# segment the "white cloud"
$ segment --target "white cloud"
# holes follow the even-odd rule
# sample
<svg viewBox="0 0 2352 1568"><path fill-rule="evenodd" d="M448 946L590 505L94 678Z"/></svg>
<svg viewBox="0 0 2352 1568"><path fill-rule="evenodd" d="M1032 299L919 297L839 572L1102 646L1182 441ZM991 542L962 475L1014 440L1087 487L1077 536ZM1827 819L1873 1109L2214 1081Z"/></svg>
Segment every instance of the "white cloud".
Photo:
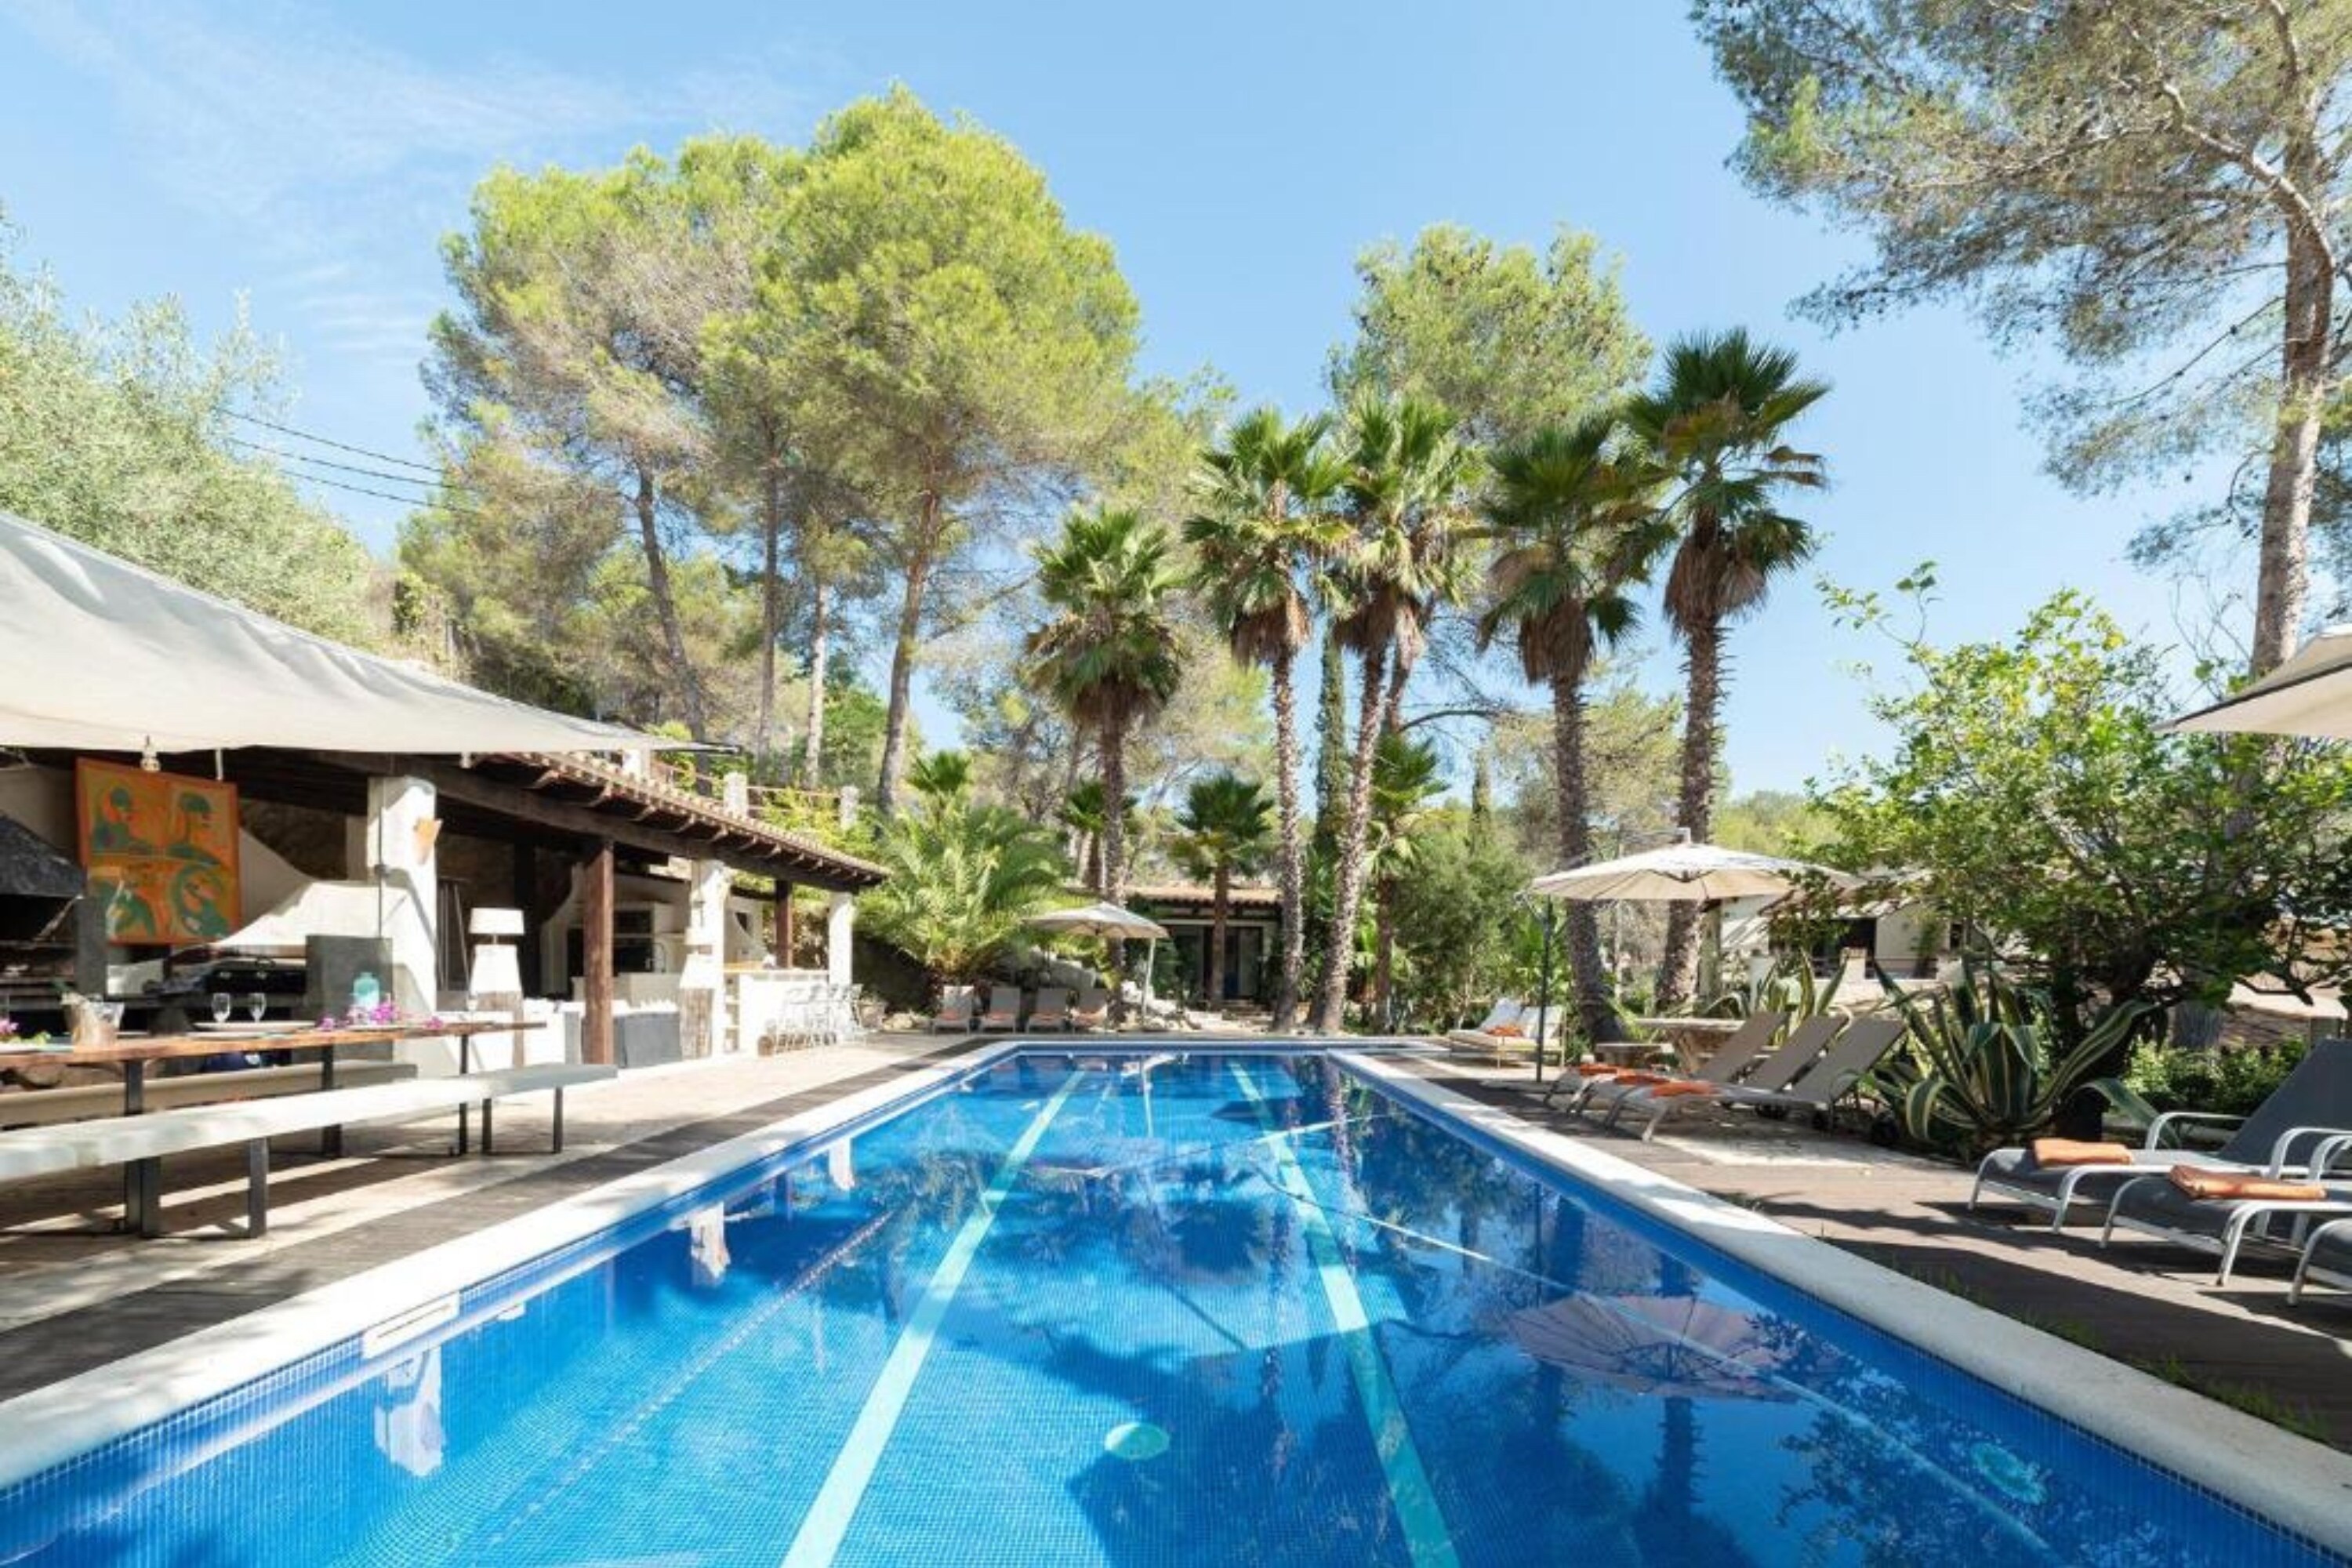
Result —
<svg viewBox="0 0 2352 1568"><path fill-rule="evenodd" d="M804 131L819 101L789 85L794 78L841 79L838 67L777 58L773 70L753 65L690 70L666 80L593 77L515 58L485 57L446 68L378 43L342 23L288 8L121 5L95 10L54 0L21 0L0 15L57 58L100 82L144 169L173 203L236 228L266 269L257 289L310 317L320 345L346 353L385 353L397 342L413 363L436 301L421 285L437 273L437 235L462 221L465 195L497 163L608 162L638 140L660 146L703 129L758 130L783 136Z"/></svg>

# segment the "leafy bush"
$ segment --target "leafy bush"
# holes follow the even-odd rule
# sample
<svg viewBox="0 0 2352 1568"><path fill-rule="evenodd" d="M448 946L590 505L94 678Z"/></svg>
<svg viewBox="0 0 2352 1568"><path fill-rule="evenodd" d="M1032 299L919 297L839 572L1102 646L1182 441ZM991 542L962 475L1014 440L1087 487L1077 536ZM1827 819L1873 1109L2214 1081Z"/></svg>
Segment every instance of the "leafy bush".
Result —
<svg viewBox="0 0 2352 1568"><path fill-rule="evenodd" d="M1030 918L1059 899L1067 869L1056 836L1003 808L919 798L891 820L881 839L877 857L892 877L861 901L861 914L866 927L919 960L944 984L976 981L1023 932Z"/></svg>
<svg viewBox="0 0 2352 1568"><path fill-rule="evenodd" d="M2300 1041L2287 1041L2270 1047L2230 1047L2210 1049L2146 1045L2137 1050L2122 1082L2157 1110L2192 1110L2239 1115L2251 1114L2302 1059L2309 1047Z"/></svg>
<svg viewBox="0 0 2352 1568"><path fill-rule="evenodd" d="M1943 992L1904 994L1888 987L1907 1023L1906 1053L1881 1064L1872 1079L1896 1110L1906 1135L1916 1144L1969 1156L2023 1140L2048 1128L2061 1107L2088 1085L2100 1062L2125 1041L2150 1006L2136 1001L2108 1009L2070 1047L2060 1045L2053 1004L2046 994L1990 970L1969 966L1957 984Z"/></svg>

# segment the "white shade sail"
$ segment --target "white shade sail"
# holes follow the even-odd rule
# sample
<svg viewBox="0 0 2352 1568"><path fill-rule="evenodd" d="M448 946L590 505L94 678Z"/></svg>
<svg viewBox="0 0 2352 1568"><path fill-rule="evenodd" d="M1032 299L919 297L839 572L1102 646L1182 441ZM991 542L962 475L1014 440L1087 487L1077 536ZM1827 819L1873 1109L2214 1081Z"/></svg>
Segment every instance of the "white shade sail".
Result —
<svg viewBox="0 0 2352 1568"><path fill-rule="evenodd" d="M2315 636L2281 666L2223 701L2175 720L2168 728L2178 731L2270 733L2338 740L2352 739L2352 626L2336 626Z"/></svg>
<svg viewBox="0 0 2352 1568"><path fill-rule="evenodd" d="M0 746L98 751L181 752L258 746L373 753L575 752L677 747L625 728L537 710L294 628L60 536L10 514L0 513L0 600L8 620L0 642Z"/></svg>
<svg viewBox="0 0 2352 1568"><path fill-rule="evenodd" d="M1853 879L1843 873L1802 862L1700 843L1673 845L1605 861L1550 873L1529 883L1529 892L1573 901L1707 902L1747 897L1783 895L1794 890L1809 877L1821 877L1838 886L1851 885Z"/></svg>
<svg viewBox="0 0 2352 1568"><path fill-rule="evenodd" d="M1170 935L1164 928L1142 915L1119 906L1103 901L1034 916L1026 923L1036 929L1100 936L1165 939Z"/></svg>

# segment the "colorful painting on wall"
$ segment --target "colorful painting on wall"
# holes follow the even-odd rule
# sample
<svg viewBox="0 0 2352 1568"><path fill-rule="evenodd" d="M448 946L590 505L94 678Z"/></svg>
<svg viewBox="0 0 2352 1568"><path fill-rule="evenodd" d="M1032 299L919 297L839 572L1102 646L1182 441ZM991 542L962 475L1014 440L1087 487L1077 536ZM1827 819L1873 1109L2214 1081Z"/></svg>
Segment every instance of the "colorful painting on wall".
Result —
<svg viewBox="0 0 2352 1568"><path fill-rule="evenodd" d="M240 907L238 796L233 784L82 759L76 763L76 795L82 862L90 874L92 895L102 901L109 941L130 945L178 945L215 941L235 930Z"/></svg>

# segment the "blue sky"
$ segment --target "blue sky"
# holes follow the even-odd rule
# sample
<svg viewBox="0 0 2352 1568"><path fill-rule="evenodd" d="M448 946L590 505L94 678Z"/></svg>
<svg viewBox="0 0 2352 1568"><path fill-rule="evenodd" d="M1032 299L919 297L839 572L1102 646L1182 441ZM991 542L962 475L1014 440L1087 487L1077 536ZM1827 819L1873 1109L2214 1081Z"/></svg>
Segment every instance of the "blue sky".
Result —
<svg viewBox="0 0 2352 1568"><path fill-rule="evenodd" d="M1181 6L410 4L397 8L10 2L0 5L0 200L21 232L19 259L49 264L77 305L110 313L137 299L176 293L205 325L226 322L239 295L289 356L297 425L365 447L408 454L428 404L416 374L425 325L443 300L436 242L461 223L471 183L495 163L592 164L711 128L801 139L827 109L898 80L1006 134L1044 168L1075 223L1109 236L1143 304L1150 369L1218 368L1247 399L1314 404L1327 350L1347 331L1353 258L1364 244L1444 221L1538 245L1562 222L1594 232L1621 257L1635 313L1654 337L1737 322L1790 344L1836 389L1801 432L1836 479L1811 512L1828 538L1817 570L1844 584L1883 586L1924 556L1941 563L1938 637L1998 634L2059 585L2084 586L2132 626L2164 640L2208 620L2232 584L2179 588L2137 574L2120 557L2133 529L2180 492L2075 499L2043 472L2040 443L2021 416L2033 366L1998 359L1958 312L1921 311L1829 337L1787 313L1791 300L1859 255L1855 239L1750 197L1725 166L1739 119L1670 0L1425 6L1198 3ZM1874 739L1851 664L1880 651L1832 626L1806 574L1735 635L1727 749L1736 787L1790 786ZM388 548L396 506L320 491L378 550ZM1662 689L1675 679L1673 651L1655 647L1644 669Z"/></svg>

